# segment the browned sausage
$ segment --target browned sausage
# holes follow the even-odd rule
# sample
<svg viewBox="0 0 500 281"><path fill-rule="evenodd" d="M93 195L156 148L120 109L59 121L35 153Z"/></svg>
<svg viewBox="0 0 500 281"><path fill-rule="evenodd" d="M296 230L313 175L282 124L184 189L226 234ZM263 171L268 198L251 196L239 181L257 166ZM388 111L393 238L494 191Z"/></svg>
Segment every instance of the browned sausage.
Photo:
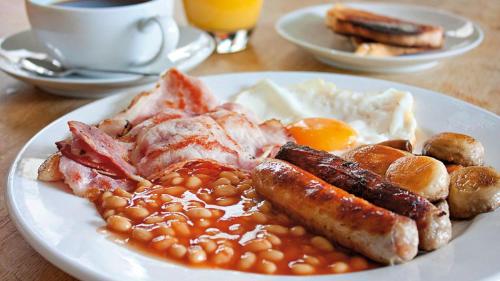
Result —
<svg viewBox="0 0 500 281"><path fill-rule="evenodd" d="M345 161L341 158L323 151L316 150L289 142L282 147L276 156L276 158L292 163L310 172L329 183L343 189L376 205L387 209L399 214L412 218L416 221L419 232L419 247L424 250L434 250L446 244L451 238L451 223L449 218L445 214L424 198L401 188L385 180L380 176L372 172L360 168L357 163Z"/></svg>
<svg viewBox="0 0 500 281"><path fill-rule="evenodd" d="M414 258L418 250L418 233L415 222L408 218L376 206L343 190L329 184L309 173L289 163L274 159L268 159L256 167L253 174L253 181L258 193L273 203L278 208L309 228L337 242L341 245L354 250L376 261L388 264L404 262Z"/></svg>

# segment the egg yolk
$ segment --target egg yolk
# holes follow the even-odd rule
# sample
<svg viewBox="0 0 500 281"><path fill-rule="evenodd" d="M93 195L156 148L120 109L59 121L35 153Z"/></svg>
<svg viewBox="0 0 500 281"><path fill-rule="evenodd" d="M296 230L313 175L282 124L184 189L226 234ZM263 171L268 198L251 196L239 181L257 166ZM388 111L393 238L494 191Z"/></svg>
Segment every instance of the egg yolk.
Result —
<svg viewBox="0 0 500 281"><path fill-rule="evenodd" d="M351 147L355 142L357 134L355 130L347 124L339 120L324 118L307 118L299 121L288 126L287 129L298 144L304 145L321 150L330 151L344 149Z"/></svg>

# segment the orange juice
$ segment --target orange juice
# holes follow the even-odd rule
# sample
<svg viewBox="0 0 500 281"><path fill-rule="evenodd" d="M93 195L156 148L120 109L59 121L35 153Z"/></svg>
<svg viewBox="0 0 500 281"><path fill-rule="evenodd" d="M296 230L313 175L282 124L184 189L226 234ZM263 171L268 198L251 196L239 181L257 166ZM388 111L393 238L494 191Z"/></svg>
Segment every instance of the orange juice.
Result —
<svg viewBox="0 0 500 281"><path fill-rule="evenodd" d="M198 27L207 31L218 32L231 32L244 29L250 29L254 27L259 16L263 0L183 0L185 12L189 22Z"/></svg>

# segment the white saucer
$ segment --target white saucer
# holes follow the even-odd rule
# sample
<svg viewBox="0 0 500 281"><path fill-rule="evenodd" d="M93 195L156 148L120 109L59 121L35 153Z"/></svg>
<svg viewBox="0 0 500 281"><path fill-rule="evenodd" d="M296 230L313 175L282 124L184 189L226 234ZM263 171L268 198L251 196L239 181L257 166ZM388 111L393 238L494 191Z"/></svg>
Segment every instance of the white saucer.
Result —
<svg viewBox="0 0 500 281"><path fill-rule="evenodd" d="M333 4L314 6L294 11L280 18L276 24L275 28L282 37L312 53L321 62L337 67L345 69L361 71L387 73L395 73L419 71L435 66L440 60L462 54L478 46L483 39L483 32L478 25L465 18L429 7L402 4L382 3L345 3L346 6L395 17L415 22L442 26L447 34L445 41L445 45L442 49L418 54L395 57L379 57L359 56L352 53L352 48L347 37L335 34L325 25L324 21L327 10L331 8ZM469 31L467 36L463 38L449 36L450 32L459 30L464 31Z"/></svg>
<svg viewBox="0 0 500 281"><path fill-rule="evenodd" d="M154 83L157 79L156 77L145 77L137 75L108 75L105 77L94 77L72 76L64 78L50 78L38 76L25 71L0 56L0 70L1 70L13 77L38 87L50 93L63 96L87 98L98 98L119 92L123 92L124 88L140 87L146 84ZM215 47L212 37L208 34L198 29L187 26L181 26L178 49L186 49L185 53L180 51L181 57L174 66L185 73L198 65L211 55ZM0 52L6 53L10 57L23 56L23 52L46 53L45 48L35 38L33 34L29 29L0 39ZM165 69L171 66L166 64Z"/></svg>

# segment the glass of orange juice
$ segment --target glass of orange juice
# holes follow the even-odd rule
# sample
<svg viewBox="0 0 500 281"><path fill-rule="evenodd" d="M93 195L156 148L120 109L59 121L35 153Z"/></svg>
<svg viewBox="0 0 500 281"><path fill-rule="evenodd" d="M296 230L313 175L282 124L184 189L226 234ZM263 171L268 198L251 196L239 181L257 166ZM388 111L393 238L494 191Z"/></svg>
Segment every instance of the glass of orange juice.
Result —
<svg viewBox="0 0 500 281"><path fill-rule="evenodd" d="M245 49L250 35L257 22L262 6L263 0L183 0L184 8L188 21L195 26L209 32L216 39L218 53L234 53Z"/></svg>

